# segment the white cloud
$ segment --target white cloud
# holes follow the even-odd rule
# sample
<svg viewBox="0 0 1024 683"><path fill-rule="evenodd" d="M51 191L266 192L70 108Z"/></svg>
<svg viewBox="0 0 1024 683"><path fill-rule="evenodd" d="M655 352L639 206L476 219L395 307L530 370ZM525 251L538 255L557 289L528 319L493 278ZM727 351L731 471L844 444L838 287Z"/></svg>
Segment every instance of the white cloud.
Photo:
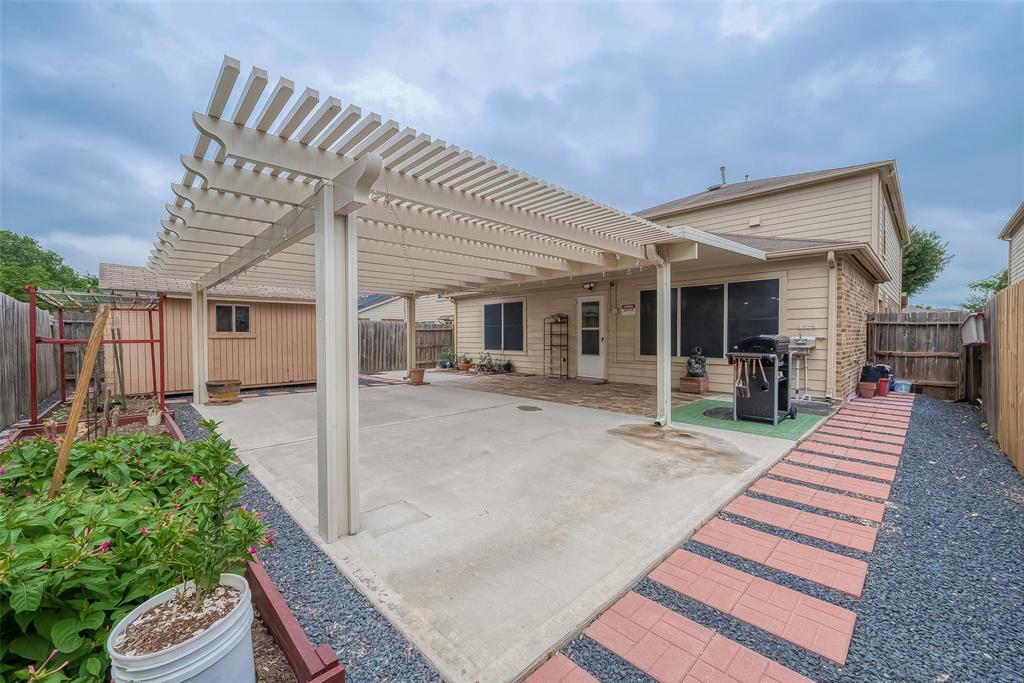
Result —
<svg viewBox="0 0 1024 683"><path fill-rule="evenodd" d="M379 109L411 120L435 120L443 114L442 104L428 91L403 79L395 73L382 69L375 69L365 73L353 80L336 86L338 93L363 107L373 110Z"/></svg>
<svg viewBox="0 0 1024 683"><path fill-rule="evenodd" d="M72 266L81 271L86 271L97 274L99 261L136 265L145 265L153 245L148 241L126 233L96 234L85 234L62 231L54 231L40 236L39 241L45 247L61 253Z"/></svg>
<svg viewBox="0 0 1024 683"><path fill-rule="evenodd" d="M929 52L921 46L913 46L901 51L859 58L845 63L831 62L818 68L799 84L800 95L809 95L818 100L830 99L852 90L892 83L906 85L915 85L929 82L936 73L935 63Z"/></svg>
<svg viewBox="0 0 1024 683"><path fill-rule="evenodd" d="M752 38L760 42L768 41L775 36L785 32L795 24L815 13L822 3L817 1L797 2L749 2L745 0L724 2L719 21L719 35L723 37L739 36Z"/></svg>

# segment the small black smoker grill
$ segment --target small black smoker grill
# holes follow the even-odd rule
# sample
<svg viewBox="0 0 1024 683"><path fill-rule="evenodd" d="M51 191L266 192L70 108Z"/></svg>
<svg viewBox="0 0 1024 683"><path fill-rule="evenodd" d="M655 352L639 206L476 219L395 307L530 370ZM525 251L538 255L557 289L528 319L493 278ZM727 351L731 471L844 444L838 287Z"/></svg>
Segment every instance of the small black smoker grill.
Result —
<svg viewBox="0 0 1024 683"><path fill-rule="evenodd" d="M790 362L789 337L777 335L761 335L746 338L738 343L736 350L727 354L734 369L734 420L741 419L768 422L775 425L787 416L795 419L796 409L790 402L789 382Z"/></svg>

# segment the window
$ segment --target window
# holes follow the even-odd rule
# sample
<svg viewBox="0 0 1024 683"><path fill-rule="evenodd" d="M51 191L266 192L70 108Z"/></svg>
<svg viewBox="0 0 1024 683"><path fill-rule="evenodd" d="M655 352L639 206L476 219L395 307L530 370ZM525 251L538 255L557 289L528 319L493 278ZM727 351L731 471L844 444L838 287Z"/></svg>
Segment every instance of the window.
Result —
<svg viewBox="0 0 1024 683"><path fill-rule="evenodd" d="M248 333L250 330L250 307L246 305L223 305L219 304L215 306L215 330L219 333Z"/></svg>
<svg viewBox="0 0 1024 683"><path fill-rule="evenodd" d="M725 309L724 305L725 285L714 284L681 288L682 296L681 324L682 328L682 355L689 356L698 346L706 357L724 358L724 340L723 331Z"/></svg>
<svg viewBox="0 0 1024 683"><path fill-rule="evenodd" d="M671 352L673 356L689 356L695 347L700 347L704 355L711 358L724 358L726 352L745 337L763 334L777 334L779 329L779 279L762 280L672 288L672 331ZM654 356L657 351L657 299L655 290L640 291L640 356Z"/></svg>
<svg viewBox="0 0 1024 683"><path fill-rule="evenodd" d="M522 301L516 301L492 304L485 304L484 309L484 350L511 351L522 351L524 347L524 305Z"/></svg>
<svg viewBox="0 0 1024 683"><path fill-rule="evenodd" d="M777 334L779 329L779 281L775 279L732 283L728 284L728 307L727 348L732 351L740 340L750 336L766 334Z"/></svg>

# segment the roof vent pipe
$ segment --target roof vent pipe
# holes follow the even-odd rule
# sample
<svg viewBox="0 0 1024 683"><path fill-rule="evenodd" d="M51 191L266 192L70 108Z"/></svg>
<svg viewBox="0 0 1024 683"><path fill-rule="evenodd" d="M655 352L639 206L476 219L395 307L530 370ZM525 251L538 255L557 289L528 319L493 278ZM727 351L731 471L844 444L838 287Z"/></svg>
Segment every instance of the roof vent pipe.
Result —
<svg viewBox="0 0 1024 683"><path fill-rule="evenodd" d="M725 186L726 184L726 168L723 164L723 166L720 166L721 182L721 186Z"/></svg>

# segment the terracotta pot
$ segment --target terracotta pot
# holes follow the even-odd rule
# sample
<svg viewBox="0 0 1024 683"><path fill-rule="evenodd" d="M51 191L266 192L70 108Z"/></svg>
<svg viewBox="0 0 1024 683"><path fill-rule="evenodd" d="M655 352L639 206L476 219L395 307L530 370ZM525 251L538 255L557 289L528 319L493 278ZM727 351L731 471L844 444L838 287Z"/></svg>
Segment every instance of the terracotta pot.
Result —
<svg viewBox="0 0 1024 683"><path fill-rule="evenodd" d="M858 393L861 398L871 398L875 395L876 384L873 382L858 382Z"/></svg>
<svg viewBox="0 0 1024 683"><path fill-rule="evenodd" d="M459 371L464 372L468 371L472 365L471 363L467 363L459 362L456 367Z"/></svg>
<svg viewBox="0 0 1024 683"><path fill-rule="evenodd" d="M424 384L424 376L425 368L410 368L409 371L409 383L415 385L420 385Z"/></svg>

